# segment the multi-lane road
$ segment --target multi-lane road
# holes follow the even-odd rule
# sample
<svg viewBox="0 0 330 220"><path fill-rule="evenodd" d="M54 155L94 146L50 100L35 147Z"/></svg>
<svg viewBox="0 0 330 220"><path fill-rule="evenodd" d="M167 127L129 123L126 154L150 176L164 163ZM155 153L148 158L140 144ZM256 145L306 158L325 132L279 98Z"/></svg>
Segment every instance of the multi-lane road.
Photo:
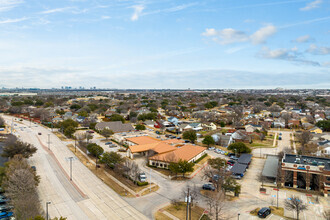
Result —
<svg viewBox="0 0 330 220"><path fill-rule="evenodd" d="M41 176L41 180L38 188L42 206L46 207L46 202L52 202L48 206L50 217L57 217L62 216L71 219L83 220L87 219L148 219L142 214L126 202L96 176L78 160L74 159L74 155L61 140L52 133L48 129L36 124L30 126L30 122L24 121L13 121L15 133L22 140L32 144L39 149L30 160L31 165L35 165L37 169L37 174ZM70 157L73 157L72 166L72 182L70 179ZM12 117L4 116L7 124L12 125ZM48 146L48 138L51 142Z"/></svg>

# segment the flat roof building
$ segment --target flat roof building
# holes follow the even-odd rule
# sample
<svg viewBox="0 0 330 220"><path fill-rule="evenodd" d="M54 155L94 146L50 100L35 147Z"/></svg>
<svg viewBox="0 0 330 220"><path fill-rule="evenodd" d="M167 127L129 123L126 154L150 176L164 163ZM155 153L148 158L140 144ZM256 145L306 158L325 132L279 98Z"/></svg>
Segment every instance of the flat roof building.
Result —
<svg viewBox="0 0 330 220"><path fill-rule="evenodd" d="M308 156L288 154L285 154L282 160L281 167L281 182L282 186L304 189L309 190L319 191L323 192L324 196L330 195L330 158L325 158Z"/></svg>

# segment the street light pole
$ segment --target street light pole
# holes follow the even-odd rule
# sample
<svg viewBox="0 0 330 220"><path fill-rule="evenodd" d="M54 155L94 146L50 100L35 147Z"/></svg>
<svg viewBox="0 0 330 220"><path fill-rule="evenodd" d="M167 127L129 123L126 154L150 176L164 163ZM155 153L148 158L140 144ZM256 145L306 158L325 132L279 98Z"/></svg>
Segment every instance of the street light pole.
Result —
<svg viewBox="0 0 330 220"><path fill-rule="evenodd" d="M52 203L50 202L46 202L46 220L50 219L49 218L48 211L48 205Z"/></svg>
<svg viewBox="0 0 330 220"><path fill-rule="evenodd" d="M70 161L70 181L72 181L72 163L73 157L69 157Z"/></svg>
<svg viewBox="0 0 330 220"><path fill-rule="evenodd" d="M50 150L50 134L48 134L48 150Z"/></svg>
<svg viewBox="0 0 330 220"><path fill-rule="evenodd" d="M240 214L239 212L238 215L238 220L239 220Z"/></svg>

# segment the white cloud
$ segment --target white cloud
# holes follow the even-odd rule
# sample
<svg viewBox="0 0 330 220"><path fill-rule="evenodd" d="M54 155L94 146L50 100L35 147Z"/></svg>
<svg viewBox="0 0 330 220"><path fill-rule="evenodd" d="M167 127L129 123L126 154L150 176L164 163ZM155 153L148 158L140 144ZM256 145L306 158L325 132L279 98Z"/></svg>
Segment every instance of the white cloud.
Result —
<svg viewBox="0 0 330 220"><path fill-rule="evenodd" d="M268 25L258 30L253 34L252 33L251 37L250 37L253 44L262 44L266 42L266 39L275 34L277 31L276 27L272 25Z"/></svg>
<svg viewBox="0 0 330 220"><path fill-rule="evenodd" d="M309 42L313 40L309 35L303 35L305 36L301 36L295 39L294 42L300 43L304 43Z"/></svg>
<svg viewBox="0 0 330 220"><path fill-rule="evenodd" d="M0 12L3 11L7 11L12 9L16 7L24 2L23 0L0 0Z"/></svg>
<svg viewBox="0 0 330 220"><path fill-rule="evenodd" d="M73 9L73 7L65 7L61 8L58 8L47 10L41 12L41 14L50 14L54 13L63 12Z"/></svg>
<svg viewBox="0 0 330 220"><path fill-rule="evenodd" d="M248 37L244 32L235 30L231 28L228 28L221 30L218 31L212 28L210 29L206 29L206 31L201 35L209 37L215 37L213 38L216 42L218 39L220 43L223 44L229 44L239 42L243 42L248 41L249 38Z"/></svg>
<svg viewBox="0 0 330 220"><path fill-rule="evenodd" d="M12 19L0 20L0 24L15 23L23 21L29 19L25 17L22 18L14 19Z"/></svg>
<svg viewBox="0 0 330 220"><path fill-rule="evenodd" d="M324 62L323 61L322 66L329 67L330 67L330 61L326 62Z"/></svg>
<svg viewBox="0 0 330 220"><path fill-rule="evenodd" d="M131 20L134 21L135 21L139 19L139 17L144 9L145 7L142 5L136 5L132 7L134 10L133 15L132 13Z"/></svg>
<svg viewBox="0 0 330 220"><path fill-rule="evenodd" d="M267 47L263 47L261 51L257 54L258 57L268 59L275 59L284 60L296 63L297 64L301 64L315 66L320 66L320 63L315 61L303 59L302 56L302 54L298 52L298 48L295 47L290 49L283 48L271 50L271 49Z"/></svg>
<svg viewBox="0 0 330 220"><path fill-rule="evenodd" d="M106 20L112 18L109 16L101 16L102 21L103 20Z"/></svg>
<svg viewBox="0 0 330 220"><path fill-rule="evenodd" d="M320 47L314 44L311 44L309 48L308 47L307 52L315 55L329 55L330 53L330 47L328 47L320 46Z"/></svg>
<svg viewBox="0 0 330 220"><path fill-rule="evenodd" d="M261 28L251 35L250 36L244 32L230 28L228 28L221 30L217 30L213 28L208 28L201 34L204 36L208 37L212 37L213 41L220 42L220 44L230 44L240 42L245 42L249 41L253 43L254 44L262 44L266 42L267 38L268 38L276 33L277 31L276 27L272 25L268 25L266 26Z"/></svg>
<svg viewBox="0 0 330 220"><path fill-rule="evenodd" d="M309 3L304 7L299 9L302 11L308 11L319 7L320 5L321 3L322 5L323 0L316 0L314 1Z"/></svg>

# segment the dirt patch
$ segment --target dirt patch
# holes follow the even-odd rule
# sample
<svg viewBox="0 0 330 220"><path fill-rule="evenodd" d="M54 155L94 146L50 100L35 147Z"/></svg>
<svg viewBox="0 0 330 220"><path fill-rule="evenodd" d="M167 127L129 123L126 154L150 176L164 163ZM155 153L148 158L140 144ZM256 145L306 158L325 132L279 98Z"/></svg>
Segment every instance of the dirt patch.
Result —
<svg viewBox="0 0 330 220"><path fill-rule="evenodd" d="M52 132L62 141L72 141L72 140L67 138L61 133L57 131Z"/></svg>
<svg viewBox="0 0 330 220"><path fill-rule="evenodd" d="M274 206L270 206L269 208L271 209L271 213L279 216L283 216L284 218L284 208L280 207L278 207L278 208Z"/></svg>
<svg viewBox="0 0 330 220"><path fill-rule="evenodd" d="M180 202L176 205L174 205L172 204L165 207L160 210L157 211L155 215L155 219L161 219L159 220L168 219L172 219L161 212L164 211L165 211L180 219L181 220L185 220L186 218L186 203ZM199 218L203 215L204 209L198 206L195 205L191 207L191 219L201 219ZM166 216L165 217L167 218L160 218L162 217Z"/></svg>
<svg viewBox="0 0 330 220"><path fill-rule="evenodd" d="M161 212L159 211L155 213L154 218L157 220L173 220Z"/></svg>

